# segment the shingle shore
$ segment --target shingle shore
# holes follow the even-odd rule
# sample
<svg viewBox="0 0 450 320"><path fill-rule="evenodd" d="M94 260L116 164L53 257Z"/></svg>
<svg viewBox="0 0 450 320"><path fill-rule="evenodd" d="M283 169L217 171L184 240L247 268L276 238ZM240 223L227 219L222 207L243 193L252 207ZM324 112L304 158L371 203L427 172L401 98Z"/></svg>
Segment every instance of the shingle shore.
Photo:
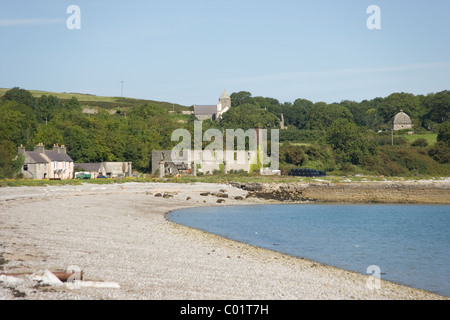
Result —
<svg viewBox="0 0 450 320"><path fill-rule="evenodd" d="M72 289L64 287L38 286L25 275L16 283L0 281L0 299L50 299L55 300L78 299L259 299L267 300L324 299L449 299L428 292L399 285L382 280L380 289L371 289L368 285L373 279L368 276L319 264L315 262L290 256L241 243L169 222L165 218L166 212L187 207L269 203L258 198L236 199L247 196L247 191L228 185L216 184L127 183L125 184L97 185L0 188L0 273L35 272L39 270L63 270L69 266L77 266L82 269L86 280L117 282L121 289L92 288ZM217 199L225 199L223 203L217 203ZM227 199L217 194L228 194Z"/></svg>

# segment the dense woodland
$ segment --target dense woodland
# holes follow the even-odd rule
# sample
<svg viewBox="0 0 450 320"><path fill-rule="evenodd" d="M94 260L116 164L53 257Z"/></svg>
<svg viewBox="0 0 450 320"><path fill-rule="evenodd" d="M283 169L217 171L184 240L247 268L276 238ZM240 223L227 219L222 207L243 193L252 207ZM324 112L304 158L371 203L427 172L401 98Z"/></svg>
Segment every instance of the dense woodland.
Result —
<svg viewBox="0 0 450 320"><path fill-rule="evenodd" d="M253 97L250 92L242 91L231 94L232 107L220 121L203 121L203 131L212 128L254 128L259 125L267 129L280 128L280 120L283 113L285 129L280 130L280 169L287 170L294 168L312 168L334 174L363 174L393 176L450 176L450 90L426 95L416 95L405 93L393 93L387 97L359 102L345 101L329 104L322 102L316 103L303 99L282 103L275 99L264 97ZM56 143L66 145L68 154L77 162L132 161L134 169L142 173L151 172L151 150L171 149L178 141L171 141L171 134L175 129L186 128L193 133L194 115L183 115L180 108L175 109L165 108L155 103L147 103L134 106L128 114L117 112L113 115L102 109L96 114L82 113L83 105L74 96L70 99L60 99L52 95L33 96L28 90L13 88L0 97L0 178L17 178L23 162L23 158L17 156L17 147L22 144L30 151L41 141L49 149ZM392 119L399 110L406 112L414 123L413 136L406 131L398 131L392 136Z"/></svg>

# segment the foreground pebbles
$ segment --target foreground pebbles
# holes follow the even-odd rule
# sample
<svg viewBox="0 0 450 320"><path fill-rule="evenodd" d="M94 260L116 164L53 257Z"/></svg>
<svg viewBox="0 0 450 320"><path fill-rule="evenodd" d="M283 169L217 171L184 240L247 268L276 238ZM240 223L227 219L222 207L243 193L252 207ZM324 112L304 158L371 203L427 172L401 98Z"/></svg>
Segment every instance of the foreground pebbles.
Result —
<svg viewBox="0 0 450 320"><path fill-rule="evenodd" d="M76 266L83 271L83 281L108 284L112 287L76 286L45 284L27 277L17 277L1 276L0 281L0 299L187 299L437 299L449 299L424 291L402 286L382 280L379 289L371 289L368 285L371 279L367 276L244 244L170 222L165 219L165 213L181 208L201 206L246 205L267 203L260 199L247 197L249 191L229 185L215 184L128 183L121 185L114 184L97 187L88 184L80 186L0 188L0 274L26 273L33 274L48 270L64 270L69 266ZM220 199L225 202L216 203Z"/></svg>

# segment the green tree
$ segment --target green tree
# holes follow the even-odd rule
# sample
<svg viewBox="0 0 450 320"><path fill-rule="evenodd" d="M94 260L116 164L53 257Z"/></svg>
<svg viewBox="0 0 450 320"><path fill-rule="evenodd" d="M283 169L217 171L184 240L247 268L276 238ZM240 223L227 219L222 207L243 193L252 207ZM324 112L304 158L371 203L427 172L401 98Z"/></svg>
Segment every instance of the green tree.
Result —
<svg viewBox="0 0 450 320"><path fill-rule="evenodd" d="M14 178L20 171L24 162L24 156L20 155L16 157L16 152L17 148L12 142L3 140L4 141L0 141L0 179L9 178Z"/></svg>
<svg viewBox="0 0 450 320"><path fill-rule="evenodd" d="M353 122L353 117L351 113L347 108L337 104L330 104L330 105L320 102L313 105L310 109L306 116L306 120L304 129L311 130L325 130L335 121L340 119L347 120Z"/></svg>
<svg viewBox="0 0 450 320"><path fill-rule="evenodd" d="M76 97L72 97L71 99L65 102L64 101L64 105L67 111L68 110L72 111L74 110L82 112L82 107L80 103Z"/></svg>
<svg viewBox="0 0 450 320"><path fill-rule="evenodd" d="M368 108L364 104L355 102L355 101L344 100L338 104L348 109L351 113L353 117L354 122L359 126L368 126L368 121L367 114Z"/></svg>
<svg viewBox="0 0 450 320"><path fill-rule="evenodd" d="M384 123L390 126L395 115L401 110L410 116L412 121L419 122L422 117L426 112L425 108L418 97L412 94L404 93L393 93L383 100L383 101L378 107L378 115L382 118Z"/></svg>
<svg viewBox="0 0 450 320"><path fill-rule="evenodd" d="M67 152L72 158L76 162L97 162L102 160L98 156L94 141L90 137L88 131L84 129L79 126L72 125L67 127L64 131L64 139L67 148Z"/></svg>
<svg viewBox="0 0 450 320"><path fill-rule="evenodd" d="M231 109L224 114L221 123L222 127L228 129L236 128L240 128L244 130L251 128L255 128L261 126L268 129L275 128L279 128L280 121L279 118L265 109L261 109L259 106L252 104L247 103Z"/></svg>
<svg viewBox="0 0 450 320"><path fill-rule="evenodd" d="M370 155L374 153L374 147L365 136L363 130L352 122L346 119L341 119L332 123L326 134L326 141L335 151L342 160L342 162L349 162L356 165L360 164L363 156L366 155Z"/></svg>
<svg viewBox="0 0 450 320"><path fill-rule="evenodd" d="M302 147L298 145L293 145L287 142L281 146L280 151L280 161L282 161L289 164L293 164L299 166L301 166L305 158L305 153Z"/></svg>
<svg viewBox="0 0 450 320"><path fill-rule="evenodd" d="M172 132L181 126L179 122L168 114L167 111L156 105L152 104L148 104L137 107L133 110L128 118L128 142L125 152L125 156L129 161L133 161L134 167L144 172L149 172L151 169L151 158L153 150L159 150L170 149L175 146L176 142L171 141Z"/></svg>
<svg viewBox="0 0 450 320"><path fill-rule="evenodd" d="M239 91L241 92L233 93L230 95L231 101L231 105L232 107L236 107L243 104L250 103L252 102L252 95L250 92L246 91Z"/></svg>
<svg viewBox="0 0 450 320"><path fill-rule="evenodd" d="M440 125L438 130L437 141L440 141L450 146L450 120L445 122Z"/></svg>
<svg viewBox="0 0 450 320"><path fill-rule="evenodd" d="M252 99L252 103L257 105L261 108L264 109L280 118L281 112L282 114L282 109L281 105L277 99L266 97L255 97Z"/></svg>
<svg viewBox="0 0 450 320"><path fill-rule="evenodd" d="M0 104L0 140L8 141L12 143L16 146L22 144L29 147L29 141L30 143L36 129L37 123L34 111L29 107L21 103L14 101L6 101Z"/></svg>
<svg viewBox="0 0 450 320"><path fill-rule="evenodd" d="M49 149L56 143L59 143L60 145L64 144L64 136L63 131L57 126L56 121L51 121L46 124L41 124L38 128L34 137L34 145L37 145L39 143L43 143L46 148Z"/></svg>
<svg viewBox="0 0 450 320"><path fill-rule="evenodd" d="M35 106L36 111L36 115L39 122L49 122L58 111L62 111L62 103L57 97L50 95L51 96L43 95L37 99L36 102L36 108Z"/></svg>
<svg viewBox="0 0 450 320"><path fill-rule="evenodd" d="M424 118L424 123L443 123L450 120L450 91L446 90L435 94L429 94L424 98L423 102L427 110L427 112ZM431 126L432 124L428 125Z"/></svg>
<svg viewBox="0 0 450 320"><path fill-rule="evenodd" d="M33 109L35 108L36 100L30 92L24 89L22 89L18 87L14 87L6 92L5 93L2 99L5 101L15 101L19 103L27 106Z"/></svg>
<svg viewBox="0 0 450 320"><path fill-rule="evenodd" d="M282 107L282 111L285 121L285 125L290 125L295 126L299 128L306 128L306 116L309 112L313 105L311 101L304 99L296 99L292 105L286 105L286 104Z"/></svg>

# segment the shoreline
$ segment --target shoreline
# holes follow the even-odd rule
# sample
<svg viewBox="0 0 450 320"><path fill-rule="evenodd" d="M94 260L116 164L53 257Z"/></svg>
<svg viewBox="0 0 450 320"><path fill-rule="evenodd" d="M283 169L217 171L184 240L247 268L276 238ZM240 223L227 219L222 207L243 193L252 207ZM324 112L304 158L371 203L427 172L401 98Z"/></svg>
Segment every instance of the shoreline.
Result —
<svg viewBox="0 0 450 320"><path fill-rule="evenodd" d="M131 183L95 186L86 184L81 186L16 187L0 188L0 269L0 273L63 269L70 265L79 265L83 271L87 280L116 281L120 284L120 289L85 288L76 290L39 286L22 277L18 283L0 281L0 299L47 299L56 300L79 299L160 299L279 300L378 299L399 300L408 299L431 300L450 299L433 293L382 280L380 290L370 290L367 286L368 276L246 244L171 222L166 217L168 212L188 207L259 204L270 204L278 202L254 197L246 198L251 191L227 184L187 184ZM217 196L225 190L229 198ZM217 199L224 199L225 203L217 203Z"/></svg>

